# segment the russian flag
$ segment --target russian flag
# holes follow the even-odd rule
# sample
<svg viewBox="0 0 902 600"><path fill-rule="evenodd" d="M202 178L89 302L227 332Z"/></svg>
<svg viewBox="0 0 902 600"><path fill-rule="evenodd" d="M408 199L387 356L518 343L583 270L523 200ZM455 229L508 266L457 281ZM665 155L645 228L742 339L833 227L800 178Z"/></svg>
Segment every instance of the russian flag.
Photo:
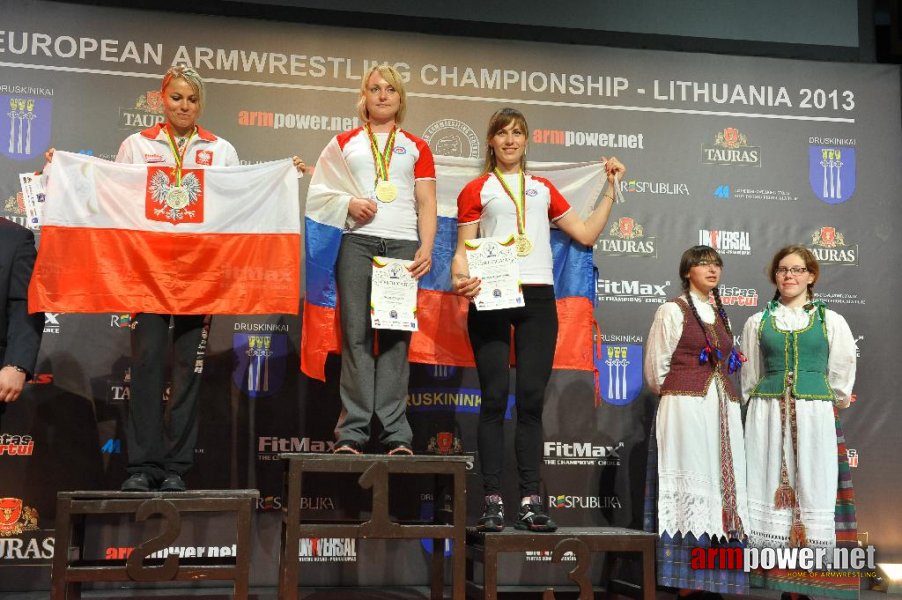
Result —
<svg viewBox="0 0 902 600"><path fill-rule="evenodd" d="M170 314L297 314L300 301L300 218L297 173L289 159L250 166L193 168L183 170L182 187L173 194L172 167L117 163L58 150L50 167L40 246L29 292L29 311L109 313L148 312Z"/></svg>
<svg viewBox="0 0 902 600"><path fill-rule="evenodd" d="M334 268L347 215L347 206L351 196L366 196L359 190L350 191L349 182L353 180L342 158L335 140L323 152L311 183L305 219L306 281L302 342L302 372L324 381L327 354L340 352L340 336ZM451 291L450 267L457 242L457 197L467 183L480 175L481 160L436 156L438 223L431 272L421 279L418 300L419 331L412 335L409 357L411 362L459 366L475 366L467 332L466 320L469 302ZM594 371L594 269L591 249L575 242L563 232L552 228L551 237L554 265L554 284L560 322L554 368ZM585 163L529 163L529 171L547 178L558 188L582 219L590 213L606 182L601 162ZM348 192L339 194L334 191L343 188Z"/></svg>

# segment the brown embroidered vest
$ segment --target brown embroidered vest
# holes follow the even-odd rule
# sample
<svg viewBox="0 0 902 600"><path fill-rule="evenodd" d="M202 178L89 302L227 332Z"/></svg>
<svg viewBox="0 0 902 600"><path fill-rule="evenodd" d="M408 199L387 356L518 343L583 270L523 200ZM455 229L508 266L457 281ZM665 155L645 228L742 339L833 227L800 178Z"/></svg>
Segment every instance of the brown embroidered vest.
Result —
<svg viewBox="0 0 902 600"><path fill-rule="evenodd" d="M726 371L727 362L733 346L733 340L718 314L713 325L705 325L710 339L720 351L722 359L714 364L710 361L703 364L699 363L699 355L706 345L705 335L701 325L694 315L685 298L681 297L669 301L678 304L683 314L684 322L682 334L677 346L672 355L670 369L661 388L661 395L704 396L714 376L719 376L730 399L734 401L739 400L734 387Z"/></svg>

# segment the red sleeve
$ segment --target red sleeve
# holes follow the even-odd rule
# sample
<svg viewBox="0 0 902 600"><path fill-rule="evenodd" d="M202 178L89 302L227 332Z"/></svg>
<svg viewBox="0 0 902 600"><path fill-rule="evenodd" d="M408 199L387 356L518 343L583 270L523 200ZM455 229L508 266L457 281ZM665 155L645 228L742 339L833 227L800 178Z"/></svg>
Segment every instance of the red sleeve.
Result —
<svg viewBox="0 0 902 600"><path fill-rule="evenodd" d="M436 175L433 155L427 143L423 140L414 136L409 136L414 139L418 152L419 156L414 168L414 179L435 179Z"/></svg>
<svg viewBox="0 0 902 600"><path fill-rule="evenodd" d="M483 175L467 184L460 193L457 200L458 208L458 226L480 222L482 211L482 206L481 191L489 175Z"/></svg>
<svg viewBox="0 0 902 600"><path fill-rule="evenodd" d="M346 144L356 135L363 131L363 127L358 127L351 130L337 135L336 138L340 148L343 150Z"/></svg>
<svg viewBox="0 0 902 600"><path fill-rule="evenodd" d="M550 181L544 178L534 176L535 179L545 185L549 191L550 199L548 214L549 221L553 222L564 216L571 208L570 204Z"/></svg>

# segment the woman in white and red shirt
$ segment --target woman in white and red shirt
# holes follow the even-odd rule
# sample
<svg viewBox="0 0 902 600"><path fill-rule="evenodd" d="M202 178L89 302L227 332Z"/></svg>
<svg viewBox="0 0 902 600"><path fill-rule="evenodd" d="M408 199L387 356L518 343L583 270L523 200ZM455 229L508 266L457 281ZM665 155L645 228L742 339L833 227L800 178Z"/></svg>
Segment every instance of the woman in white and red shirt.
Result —
<svg viewBox="0 0 902 600"><path fill-rule="evenodd" d="M515 527L533 531L555 531L556 525L545 512L539 494L539 467L541 459L543 398L553 363L558 324L554 291L550 228L552 223L579 243L589 246L593 244L606 224L613 201L614 180L625 172L623 165L614 158L605 161L604 166L610 185L602 201L584 222L572 212L567 201L547 179L526 173L526 150L529 134L525 117L516 109L506 108L498 111L491 117L487 133L487 153L482 176L468 183L458 197L458 243L452 266L452 285L457 293L471 299L479 293L481 280L469 276L464 241L477 238L517 239L518 260L525 307L478 312L471 303L468 318L468 330L480 381L482 399L478 429L478 449L484 482L485 506L477 527L483 531L500 531L504 525L500 480L504 445L503 424L509 389L510 330L513 326L516 363L516 388L517 426L515 440L521 504Z"/></svg>
<svg viewBox="0 0 902 600"><path fill-rule="evenodd" d="M341 330L341 366L340 393L343 409L336 427L336 453L361 454L370 442L373 415L381 421L380 445L388 455L412 455L412 432L406 416L409 332L384 329L374 330L370 321L370 305L372 260L374 256L411 260L409 270L416 279L430 272L437 222L435 168L432 154L425 141L400 128L406 109L406 96L400 72L384 63L371 68L363 77L357 108L363 126L338 135L321 154L308 197L308 211L311 205L311 196L327 199L333 210L347 217L335 268ZM344 180L329 181L326 172L343 173Z"/></svg>

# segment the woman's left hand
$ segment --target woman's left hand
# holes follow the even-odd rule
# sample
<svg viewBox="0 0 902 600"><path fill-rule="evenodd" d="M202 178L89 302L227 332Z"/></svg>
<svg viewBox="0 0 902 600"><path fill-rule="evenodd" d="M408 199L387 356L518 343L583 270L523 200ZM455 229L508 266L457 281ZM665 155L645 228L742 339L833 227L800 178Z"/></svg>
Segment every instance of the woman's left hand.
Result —
<svg viewBox="0 0 902 600"><path fill-rule="evenodd" d="M303 173L307 171L307 166L301 158L296 155L291 157L293 163L295 167L299 173Z"/></svg>
<svg viewBox="0 0 902 600"><path fill-rule="evenodd" d="M412 263L408 268L409 272L417 279L418 279L430 272L432 261L432 248L427 249L422 246L420 246L416 253Z"/></svg>
<svg viewBox="0 0 902 600"><path fill-rule="evenodd" d="M622 178L626 171L625 167L617 158L612 156L610 159L602 157L605 171L608 180L611 184L615 184L615 180L623 179Z"/></svg>

